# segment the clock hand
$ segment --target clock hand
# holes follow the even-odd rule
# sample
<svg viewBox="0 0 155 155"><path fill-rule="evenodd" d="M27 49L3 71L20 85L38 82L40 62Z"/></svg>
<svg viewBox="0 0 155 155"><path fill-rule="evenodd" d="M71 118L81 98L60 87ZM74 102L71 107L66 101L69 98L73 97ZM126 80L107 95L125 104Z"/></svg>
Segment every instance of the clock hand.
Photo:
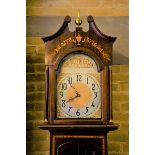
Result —
<svg viewBox="0 0 155 155"><path fill-rule="evenodd" d="M76 98L80 97L80 95L78 94L72 98L71 98L66 102L69 102L75 99Z"/></svg>
<svg viewBox="0 0 155 155"><path fill-rule="evenodd" d="M70 85L74 90L76 94L77 95L73 97L68 100L67 102L69 102L75 99L76 98L80 97L80 95L78 91L70 84Z"/></svg>
<svg viewBox="0 0 155 155"><path fill-rule="evenodd" d="M74 90L77 96L80 97L80 95L78 91L70 84L70 85Z"/></svg>

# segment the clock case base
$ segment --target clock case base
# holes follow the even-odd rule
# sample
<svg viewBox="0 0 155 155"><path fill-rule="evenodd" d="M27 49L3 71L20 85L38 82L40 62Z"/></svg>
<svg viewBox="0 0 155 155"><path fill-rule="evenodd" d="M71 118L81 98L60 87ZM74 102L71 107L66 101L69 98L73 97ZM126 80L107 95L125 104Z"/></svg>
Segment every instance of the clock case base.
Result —
<svg viewBox="0 0 155 155"><path fill-rule="evenodd" d="M48 130L50 133L50 155L78 155L78 153L81 155L108 155L107 144L107 134L109 131L113 131L117 129L119 127L116 125L43 125L39 127L44 130Z"/></svg>

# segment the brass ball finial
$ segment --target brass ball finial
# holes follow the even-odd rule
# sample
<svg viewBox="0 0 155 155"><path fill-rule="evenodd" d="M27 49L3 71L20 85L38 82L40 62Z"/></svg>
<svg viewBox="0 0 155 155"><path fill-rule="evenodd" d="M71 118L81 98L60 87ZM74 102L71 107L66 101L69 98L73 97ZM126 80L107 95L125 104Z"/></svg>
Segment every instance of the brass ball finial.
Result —
<svg viewBox="0 0 155 155"><path fill-rule="evenodd" d="M76 19L75 20L75 24L79 26L80 25L82 24L82 18L81 20L79 12L78 10L78 15Z"/></svg>

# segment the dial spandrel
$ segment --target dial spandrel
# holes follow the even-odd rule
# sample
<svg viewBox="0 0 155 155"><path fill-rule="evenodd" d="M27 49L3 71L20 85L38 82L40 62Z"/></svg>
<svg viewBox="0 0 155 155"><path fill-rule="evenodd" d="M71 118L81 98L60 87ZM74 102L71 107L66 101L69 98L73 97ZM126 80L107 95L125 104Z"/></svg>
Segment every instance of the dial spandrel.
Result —
<svg viewBox="0 0 155 155"><path fill-rule="evenodd" d="M101 97L100 78L100 74L97 70L97 68L96 64L93 59L92 59L88 56L81 54L76 54L78 55L73 55L69 57L66 61L64 61L61 67L61 70L58 76L57 81L57 118L101 118Z"/></svg>

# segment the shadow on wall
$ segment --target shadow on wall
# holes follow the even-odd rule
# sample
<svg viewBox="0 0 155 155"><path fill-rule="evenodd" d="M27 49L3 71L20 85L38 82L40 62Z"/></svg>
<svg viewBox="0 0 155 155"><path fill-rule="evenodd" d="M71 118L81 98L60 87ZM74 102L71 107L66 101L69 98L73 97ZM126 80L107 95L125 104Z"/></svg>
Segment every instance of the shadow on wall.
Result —
<svg viewBox="0 0 155 155"><path fill-rule="evenodd" d="M113 64L117 65L122 64L129 64L129 58L121 54L117 51L113 51Z"/></svg>

